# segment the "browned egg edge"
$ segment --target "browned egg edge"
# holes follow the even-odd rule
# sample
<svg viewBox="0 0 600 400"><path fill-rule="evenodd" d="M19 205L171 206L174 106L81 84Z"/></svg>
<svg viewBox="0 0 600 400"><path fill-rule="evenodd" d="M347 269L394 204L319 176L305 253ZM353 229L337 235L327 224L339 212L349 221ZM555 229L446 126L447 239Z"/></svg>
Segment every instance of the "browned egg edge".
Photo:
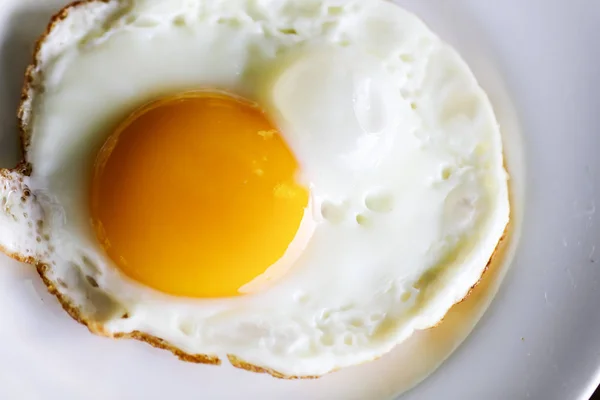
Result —
<svg viewBox="0 0 600 400"><path fill-rule="evenodd" d="M205 354L189 354L163 339L140 331L110 333L105 331L101 325L85 317L81 311L70 298L60 291L48 276L51 270L50 266L32 257L9 252L0 245L0 251L18 261L34 265L49 293L55 296L65 311L75 320L88 328L91 333L102 336L114 338L135 339L147 343L156 348L168 350L183 361L203 364L220 365L221 361L217 356ZM26 156L31 140L31 134L27 117L31 113L26 113L26 107L31 101L30 94L35 92L37 84L34 78L34 72L37 68L39 63L39 53L48 35L63 21L67 18L70 12L78 7L96 3L105 3L118 2L122 0L79 0L65 6L52 17L45 31L36 42L34 50L32 63L27 67L17 115L18 126L21 142L22 161L12 170L0 169L0 177L7 177L7 173L12 172L27 176L31 174L32 167L26 160ZM234 367L257 373L266 373L276 378L283 379L315 379L325 375L303 376L287 375L272 369L252 364L233 354L228 354L227 358ZM465 301L480 282L494 258L501 243L506 237L506 230L489 260L479 280L473 285L464 298L455 304ZM434 328L443 322L443 318L431 327Z"/></svg>

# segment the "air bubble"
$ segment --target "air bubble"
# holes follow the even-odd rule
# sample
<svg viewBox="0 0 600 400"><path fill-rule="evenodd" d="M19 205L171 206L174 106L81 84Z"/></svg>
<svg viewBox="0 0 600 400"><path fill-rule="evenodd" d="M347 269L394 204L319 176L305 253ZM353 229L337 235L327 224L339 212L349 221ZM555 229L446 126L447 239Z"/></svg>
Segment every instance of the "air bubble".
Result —
<svg viewBox="0 0 600 400"><path fill-rule="evenodd" d="M363 214L357 214L355 219L356 219L357 224L364 227L371 225L371 220L367 215Z"/></svg>
<svg viewBox="0 0 600 400"><path fill-rule="evenodd" d="M452 176L454 172L454 168L451 166L446 166L442 168L441 173L441 179L445 181L449 180Z"/></svg>
<svg viewBox="0 0 600 400"><path fill-rule="evenodd" d="M279 31L279 32L285 35L296 35L299 33L293 28L281 28L277 30Z"/></svg>
<svg viewBox="0 0 600 400"><path fill-rule="evenodd" d="M95 288L98 288L99 286L96 280L96 279L91 276L87 275L86 278L86 279L90 285L91 286Z"/></svg>
<svg viewBox="0 0 600 400"><path fill-rule="evenodd" d="M182 27L186 25L186 23L185 16L181 15L174 17L172 21L172 22L174 26Z"/></svg>
<svg viewBox="0 0 600 400"><path fill-rule="evenodd" d="M366 195L365 200L365 206L371 211L379 213L388 213L392 211L394 207L394 199L392 194L384 190L377 190Z"/></svg>
<svg viewBox="0 0 600 400"><path fill-rule="evenodd" d="M412 295L412 293L410 292L406 292L402 294L400 299L401 299L402 302L407 302L411 299Z"/></svg>
<svg viewBox="0 0 600 400"><path fill-rule="evenodd" d="M329 222L333 224L337 224L342 222L346 217L346 207L341 204L336 204L328 201L324 201L321 205L321 214L324 219Z"/></svg>
<svg viewBox="0 0 600 400"><path fill-rule="evenodd" d="M361 328L365 325L363 320L358 318L354 318L350 323L351 326L355 328Z"/></svg>
<svg viewBox="0 0 600 400"><path fill-rule="evenodd" d="M343 14L344 12L344 8L340 6L330 6L327 10L328 15L333 16L339 16Z"/></svg>
<svg viewBox="0 0 600 400"><path fill-rule="evenodd" d="M334 345L335 340L334 339L333 335L326 333L320 337L320 340L321 344L328 347Z"/></svg>
<svg viewBox="0 0 600 400"><path fill-rule="evenodd" d="M410 63L414 62L414 57L410 54L401 54L399 58L400 58L400 60L406 63Z"/></svg>
<svg viewBox="0 0 600 400"><path fill-rule="evenodd" d="M344 344L348 346L350 346L354 345L354 343L355 339L353 335L349 334L345 334L347 335L344 335Z"/></svg>
<svg viewBox="0 0 600 400"><path fill-rule="evenodd" d="M331 315L331 311L326 309L322 311L321 316L321 320L325 320L329 319Z"/></svg>

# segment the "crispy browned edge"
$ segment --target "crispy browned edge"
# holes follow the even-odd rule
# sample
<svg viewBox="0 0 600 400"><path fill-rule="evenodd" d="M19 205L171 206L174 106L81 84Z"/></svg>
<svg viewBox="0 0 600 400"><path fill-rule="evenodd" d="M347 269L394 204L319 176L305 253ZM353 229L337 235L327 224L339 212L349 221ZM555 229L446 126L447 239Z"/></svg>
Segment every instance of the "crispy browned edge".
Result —
<svg viewBox="0 0 600 400"><path fill-rule="evenodd" d="M156 348L168 350L183 361L203 364L220 365L221 361L218 357L205 354L189 354L160 338L140 331L133 331L129 333L122 333L110 334L103 330L101 325L88 320L84 317L78 307L73 304L72 300L60 292L47 276L50 267L32 257L25 257L17 253L8 252L4 247L0 246L0 251L18 261L34 265L38 273L50 294L55 296L65 311L75 320L88 328L90 332L102 336L122 339L135 339L147 343ZM24 120L24 112L25 104L29 97L29 93L32 88L33 78L33 71L38 67L38 53L45 40L57 24L64 20L72 9L89 3L107 3L120 0L78 0L65 6L52 17L45 31L36 42L34 49L32 63L27 67L18 110L17 114L18 126L21 142L22 161L11 171L26 175L31 174L31 167L25 160L26 151L30 143L30 136L26 128L26 124ZM276 378L292 380L299 379L316 379L324 375L304 376L287 375L271 369L254 365L232 354L228 354L227 358L234 367L257 373L266 373ZM459 300L455 305L465 301L479 284L489 268L501 244L506 238L508 231L508 226L487 263L480 278L469 290L463 299ZM430 328L434 328L440 325L444 320L443 318Z"/></svg>
<svg viewBox="0 0 600 400"><path fill-rule="evenodd" d="M71 10L83 5L95 3L108 3L113 0L77 0L65 6L52 16L47 26L45 31L38 39L35 44L31 64L26 68L24 81L21 92L20 103L17 113L18 125L21 141L21 148L23 159L25 159L25 154L30 142L30 137L27 131L24 119L24 107L29 96L29 92L32 88L33 78L33 71L38 67L38 54L44 42L53 29L62 21L66 18Z"/></svg>
<svg viewBox="0 0 600 400"><path fill-rule="evenodd" d="M227 356L229 361L234 367L257 373L265 373L269 374L274 377L281 379L293 380L300 379L317 379L322 377L318 375L312 376L292 376L283 374L272 369L257 366L247 362L241 359L234 355L228 354ZM333 372L332 370L327 373Z"/></svg>
<svg viewBox="0 0 600 400"><path fill-rule="evenodd" d="M504 241L508 238L511 222L509 221L507 225L503 234L499 240L482 273L478 281L473 284L469 289L465 296L460 300L453 304L453 306L449 309L445 316L441 318L438 322L426 329L432 329L437 327L441 325L444 321L446 316L451 309L467 300L475 290L482 282L485 278L486 274L489 270L491 265L496 259L498 254L503 252L502 246L504 245Z"/></svg>
<svg viewBox="0 0 600 400"><path fill-rule="evenodd" d="M222 362L218 357L205 354L189 354L160 338L138 331L123 333L110 334L104 331L100 325L86 319L78 308L73 303L71 299L61 293L48 277L50 267L32 257L24 257L19 254L11 253L0 247L1 251L16 260L35 265L37 271L49 292L56 297L66 312L74 319L88 328L92 333L116 338L128 338L143 341L157 348L168 350L180 359L188 362L218 365ZM23 160L13 171L27 175L31 174L31 167L25 161L25 156L30 143L30 136L24 118L25 103L29 98L29 94L33 85L33 73L38 66L38 54L46 38L56 26L67 17L70 11L80 6L92 3L107 3L115 0L80 0L69 4L57 12L51 19L45 31L36 42L34 49L32 62L26 69L24 82L21 94L20 104L17 113L18 127L21 139L21 149Z"/></svg>

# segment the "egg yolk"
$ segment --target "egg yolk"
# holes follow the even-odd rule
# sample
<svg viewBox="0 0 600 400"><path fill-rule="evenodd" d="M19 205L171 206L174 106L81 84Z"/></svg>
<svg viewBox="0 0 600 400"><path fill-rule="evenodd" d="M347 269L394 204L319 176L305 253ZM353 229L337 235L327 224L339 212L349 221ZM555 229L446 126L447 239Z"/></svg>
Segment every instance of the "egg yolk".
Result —
<svg viewBox="0 0 600 400"><path fill-rule="evenodd" d="M195 297L218 297L239 295L238 289L258 276L283 256L298 230L308 203L308 191L294 180L299 170L297 161L275 127L255 104L220 92L192 92L154 102L136 111L119 126L100 150L94 166L91 193L92 224L100 241L111 258L124 273L135 280L168 294Z"/></svg>

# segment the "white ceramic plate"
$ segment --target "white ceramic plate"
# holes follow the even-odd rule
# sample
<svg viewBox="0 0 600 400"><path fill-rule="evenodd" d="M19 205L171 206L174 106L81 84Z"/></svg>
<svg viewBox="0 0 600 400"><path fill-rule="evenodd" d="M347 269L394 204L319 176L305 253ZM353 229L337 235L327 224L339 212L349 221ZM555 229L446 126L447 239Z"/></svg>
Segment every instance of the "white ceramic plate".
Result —
<svg viewBox="0 0 600 400"><path fill-rule="evenodd" d="M600 2L593 0L507 0L499 1L463 0L402 0L398 3L420 15L430 26L464 55L493 101L504 135L508 167L512 176L515 239L522 232L515 260L493 303L466 342L427 380L403 395L400 399L541 399L545 400L588 399L600 379L600 227L596 215L596 201L600 200L600 34ZM266 399L383 399L395 397L396 391L419 378L418 365L432 352L447 355L470 330L466 327L448 339L429 331L418 334L410 344L420 344L421 352L408 351L406 346L374 363L338 372L317 381L282 381L229 368L184 364L168 354L134 341L114 341L94 336L71 320L46 291L31 268L0 256L0 399L54 398L59 399L259 398ZM19 156L14 120L24 68L29 61L33 43L53 13L66 0L2 0L0 18L0 167L13 167ZM473 300L470 312L476 316L486 307L486 300ZM489 290L493 291L506 270L499 267ZM450 317L459 328L461 319Z"/></svg>

